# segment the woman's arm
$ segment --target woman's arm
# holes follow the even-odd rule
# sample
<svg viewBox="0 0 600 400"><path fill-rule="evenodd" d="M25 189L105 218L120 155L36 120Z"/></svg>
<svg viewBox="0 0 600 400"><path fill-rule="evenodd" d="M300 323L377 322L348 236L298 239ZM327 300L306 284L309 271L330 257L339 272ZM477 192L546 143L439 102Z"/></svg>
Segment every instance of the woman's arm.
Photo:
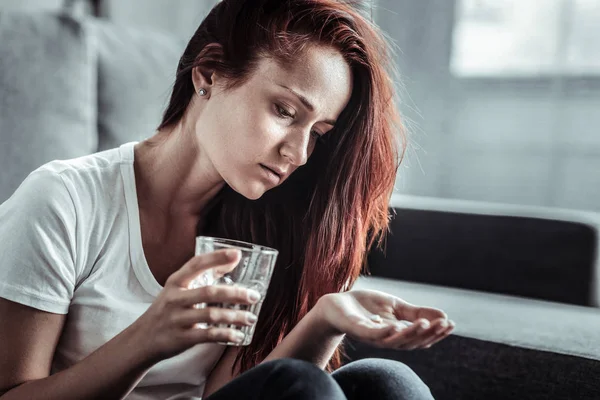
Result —
<svg viewBox="0 0 600 400"><path fill-rule="evenodd" d="M40 399L48 400L55 399L67 400L98 399L103 398L120 399L129 393L151 365L141 354L139 344L144 332L136 332L135 328L127 329L86 358L72 367L49 377L52 357L66 318L65 315L49 313L0 298L0 320L12 322L0 324L0 399L5 400L29 399L33 400Z"/></svg>
<svg viewBox="0 0 600 400"><path fill-rule="evenodd" d="M290 332L284 339L267 357L263 362L281 358L294 358L311 362L324 369L337 347L345 335L335 331L324 319L324 314L321 309L321 299L317 304ZM238 368L232 375L233 363L239 351L239 347L230 347L226 351L209 376L205 387L204 396L212 394L239 374Z"/></svg>
<svg viewBox="0 0 600 400"><path fill-rule="evenodd" d="M311 362L322 368L326 366L345 333L354 338L377 346L408 350L429 347L450 334L454 326L443 311L434 308L415 306L400 299L382 292L361 290L330 294L321 297L317 303L268 356L263 362L280 358L295 358ZM239 374L237 370L233 375L231 371L238 349L230 347L209 376L205 389L205 395L210 395Z"/></svg>
<svg viewBox="0 0 600 400"><path fill-rule="evenodd" d="M201 309L193 308L197 303L231 303L248 305L254 303L250 295L250 290L239 287L214 285L188 289L190 282L202 273L212 268L218 276L230 271L238 264L240 252L219 251L194 257L168 278L164 288L146 311L126 329L78 363L60 372L49 376L51 363L65 320L65 315L49 313L0 298L0 321L8 321L0 325L0 400L38 399L51 400L123 399L133 389L149 368L161 360L172 357L199 343L233 341L240 338L237 331L227 328L195 329L196 323L239 325L251 325L248 312L208 307Z"/></svg>
<svg viewBox="0 0 600 400"><path fill-rule="evenodd" d="M317 303L283 340L266 358L263 362L281 358L293 358L308 361L323 369L326 367L334 352L345 336L342 332L336 330L325 318L324 301L325 297L323 297Z"/></svg>

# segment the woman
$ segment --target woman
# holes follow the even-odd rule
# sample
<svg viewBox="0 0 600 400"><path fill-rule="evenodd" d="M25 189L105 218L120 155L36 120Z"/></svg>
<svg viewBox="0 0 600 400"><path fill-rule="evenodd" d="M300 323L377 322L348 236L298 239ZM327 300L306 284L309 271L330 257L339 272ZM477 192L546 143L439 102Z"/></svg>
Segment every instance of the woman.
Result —
<svg viewBox="0 0 600 400"><path fill-rule="evenodd" d="M376 29L352 8L334 0L224 0L214 7L190 41L180 61L170 103L156 134L147 140L73 160L51 162L33 172L0 210L0 318L3 322L0 328L0 399L173 399L190 398L285 399L432 398L427 388L410 369L399 363L381 360L358 361L338 369L341 360L339 346L345 335L380 346L407 349L428 347L447 336L454 327L441 310L413 306L387 294L373 291L348 291L361 271L366 250L379 239L388 222L388 204L398 163L394 129L398 128L392 83L385 69L388 51ZM221 286L187 288L195 277L213 267L222 273L232 268L240 254L219 252L194 257L194 237L199 234L245 240L277 248L281 252L250 346L226 348L216 342L240 340L239 331L223 328L195 329L198 322L223 322L251 326L257 317L244 311L192 307L197 303L254 303L258 294L246 289Z"/></svg>

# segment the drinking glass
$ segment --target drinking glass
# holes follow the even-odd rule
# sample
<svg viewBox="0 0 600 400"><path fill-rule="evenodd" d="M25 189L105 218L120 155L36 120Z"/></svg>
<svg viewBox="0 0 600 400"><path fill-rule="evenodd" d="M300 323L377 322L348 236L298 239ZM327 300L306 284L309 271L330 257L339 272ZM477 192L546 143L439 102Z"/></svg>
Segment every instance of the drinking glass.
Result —
<svg viewBox="0 0 600 400"><path fill-rule="evenodd" d="M241 258L233 270L219 278L214 278L213 269L208 270L193 281L189 287L194 288L209 285L226 285L239 286L260 292L261 298L257 303L249 305L239 304L213 303L201 303L196 305L197 308L214 307L238 310L246 310L258 316L271 279L278 253L277 250L263 246L245 242L221 238L202 236L197 236L196 241L195 255L210 253L222 249L238 249L241 253ZM212 326L216 327L231 328L242 331L245 336L243 342L239 343L228 342L220 344L235 346L244 346L251 343L256 323L251 326L239 326L231 324L203 324L197 324L196 328L205 329Z"/></svg>

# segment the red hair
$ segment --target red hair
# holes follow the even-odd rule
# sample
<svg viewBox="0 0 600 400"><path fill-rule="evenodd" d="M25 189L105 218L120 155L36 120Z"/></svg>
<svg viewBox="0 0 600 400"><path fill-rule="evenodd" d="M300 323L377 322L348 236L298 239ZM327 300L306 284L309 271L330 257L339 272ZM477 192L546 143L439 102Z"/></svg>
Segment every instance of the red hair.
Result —
<svg viewBox="0 0 600 400"><path fill-rule="evenodd" d="M379 244L388 225L388 205L401 155L398 150L398 133L404 151L405 137L394 101L394 92L388 46L376 27L347 2L327 0L223 0L215 6L193 35L179 62L173 93L159 129L180 122L194 93L191 72L196 65L211 69L226 77L231 87L242 84L255 69L260 56L270 56L284 64L292 62L304 48L314 44L332 47L341 53L353 72L353 89L350 100L324 142L317 145L307 163L281 185L267 192L259 200L251 201L225 186L206 215L204 234L253 242L279 249L279 255L270 286L261 310L253 341L249 346L241 348L235 363L244 371L261 362L308 312L322 295L349 289L358 277L364 264L366 252L374 244ZM337 369L341 363L341 349L337 349L327 369Z"/></svg>

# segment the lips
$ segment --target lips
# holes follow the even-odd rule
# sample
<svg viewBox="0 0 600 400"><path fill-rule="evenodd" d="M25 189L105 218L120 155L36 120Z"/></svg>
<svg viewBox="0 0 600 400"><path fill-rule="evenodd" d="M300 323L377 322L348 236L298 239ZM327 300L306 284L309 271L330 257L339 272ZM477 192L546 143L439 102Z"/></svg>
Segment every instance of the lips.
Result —
<svg viewBox="0 0 600 400"><path fill-rule="evenodd" d="M270 168L262 164L260 164L261 168L264 172L266 178L270 180L273 184L278 184L282 179L281 174L280 176L277 172Z"/></svg>
<svg viewBox="0 0 600 400"><path fill-rule="evenodd" d="M281 178L283 174L278 171L263 164L260 164L262 167L270 171L276 175L280 178Z"/></svg>

